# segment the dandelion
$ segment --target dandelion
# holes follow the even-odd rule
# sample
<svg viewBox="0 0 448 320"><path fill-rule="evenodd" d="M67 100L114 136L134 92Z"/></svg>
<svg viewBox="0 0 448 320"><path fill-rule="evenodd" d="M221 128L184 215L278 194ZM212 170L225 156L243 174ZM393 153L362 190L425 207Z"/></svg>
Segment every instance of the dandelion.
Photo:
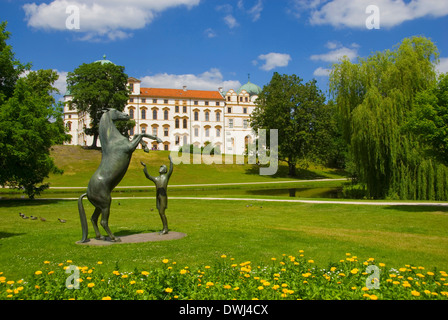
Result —
<svg viewBox="0 0 448 320"><path fill-rule="evenodd" d="M224 285L223 288L226 289L231 289L231 286L227 284L228 285Z"/></svg>
<svg viewBox="0 0 448 320"><path fill-rule="evenodd" d="M205 266L205 269L210 269L212 267L208 266Z"/></svg>
<svg viewBox="0 0 448 320"><path fill-rule="evenodd" d="M234 291L238 291L240 288L238 286L233 289Z"/></svg>
<svg viewBox="0 0 448 320"><path fill-rule="evenodd" d="M88 286L90 288L92 288L96 285L93 283L89 283Z"/></svg>
<svg viewBox="0 0 448 320"><path fill-rule="evenodd" d="M35 275L41 275L42 273L42 271L37 271L36 270Z"/></svg>
<svg viewBox="0 0 448 320"><path fill-rule="evenodd" d="M102 261L98 261L97 264L100 265L104 263Z"/></svg>
<svg viewBox="0 0 448 320"><path fill-rule="evenodd" d="M222 257L220 258L224 258L228 257L224 254L220 256Z"/></svg>
<svg viewBox="0 0 448 320"><path fill-rule="evenodd" d="M146 271L142 271L141 274L145 276L148 276L149 274L150 273Z"/></svg>
<svg viewBox="0 0 448 320"><path fill-rule="evenodd" d="M372 300L376 300L379 298L375 295L373 294L368 297Z"/></svg>
<svg viewBox="0 0 448 320"><path fill-rule="evenodd" d="M308 263L314 263L314 260L308 260Z"/></svg>
<svg viewBox="0 0 448 320"><path fill-rule="evenodd" d="M166 288L165 291L166 293L170 293L174 290L171 288Z"/></svg>
<svg viewBox="0 0 448 320"><path fill-rule="evenodd" d="M357 274L359 270L356 268L355 268L351 270L352 275L353 274Z"/></svg>
<svg viewBox="0 0 448 320"><path fill-rule="evenodd" d="M110 296L106 296L101 299L103 300L112 300Z"/></svg>
<svg viewBox="0 0 448 320"><path fill-rule="evenodd" d="M206 286L214 286L214 283L212 282L208 282L207 281Z"/></svg>
<svg viewBox="0 0 448 320"><path fill-rule="evenodd" d="M187 270L183 269L180 271L180 274L186 274L187 272Z"/></svg>
<svg viewBox="0 0 448 320"><path fill-rule="evenodd" d="M130 284L132 285L136 283L137 282L133 280L129 282L131 283Z"/></svg>
<svg viewBox="0 0 448 320"><path fill-rule="evenodd" d="M432 276L434 276L434 273L432 272L427 272L427 275Z"/></svg>
<svg viewBox="0 0 448 320"><path fill-rule="evenodd" d="M128 278L128 275L124 274L124 276L123 274L121 278L126 279L124 278Z"/></svg>
<svg viewBox="0 0 448 320"><path fill-rule="evenodd" d="M420 296L420 292L419 292L415 290L411 291L411 293L412 295L417 297Z"/></svg>
<svg viewBox="0 0 448 320"><path fill-rule="evenodd" d="M258 289L259 290L263 290L265 288L263 286L259 286Z"/></svg>
<svg viewBox="0 0 448 320"><path fill-rule="evenodd" d="M140 289L135 291L137 292L135 293L139 294L143 294L144 292L144 290Z"/></svg>
<svg viewBox="0 0 448 320"><path fill-rule="evenodd" d="M164 259L161 261L165 264L166 264L170 261L168 259Z"/></svg>
<svg viewBox="0 0 448 320"><path fill-rule="evenodd" d="M44 264L50 264L50 261L44 261Z"/></svg>

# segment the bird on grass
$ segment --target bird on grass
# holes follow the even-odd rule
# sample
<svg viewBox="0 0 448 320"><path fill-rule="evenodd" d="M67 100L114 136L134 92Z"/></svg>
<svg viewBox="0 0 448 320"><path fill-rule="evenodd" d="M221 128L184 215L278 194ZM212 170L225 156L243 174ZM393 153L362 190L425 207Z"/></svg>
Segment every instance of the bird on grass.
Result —
<svg viewBox="0 0 448 320"><path fill-rule="evenodd" d="M66 220L58 218L58 219L61 223L65 223L66 221Z"/></svg>
<svg viewBox="0 0 448 320"><path fill-rule="evenodd" d="M27 219L30 218L25 215L25 214L19 213L19 214L23 219Z"/></svg>
<svg viewBox="0 0 448 320"><path fill-rule="evenodd" d="M40 216L40 220L45 222L47 220L45 218L41 217Z"/></svg>
<svg viewBox="0 0 448 320"><path fill-rule="evenodd" d="M37 217L33 216L30 216L30 219L33 220L37 220Z"/></svg>

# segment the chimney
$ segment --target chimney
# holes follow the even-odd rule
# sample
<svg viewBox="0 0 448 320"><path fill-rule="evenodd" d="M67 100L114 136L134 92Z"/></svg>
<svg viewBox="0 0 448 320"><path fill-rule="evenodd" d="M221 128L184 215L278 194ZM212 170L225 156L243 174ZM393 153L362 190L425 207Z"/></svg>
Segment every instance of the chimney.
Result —
<svg viewBox="0 0 448 320"><path fill-rule="evenodd" d="M223 91L223 87L219 87L218 89L221 94Z"/></svg>
<svg viewBox="0 0 448 320"><path fill-rule="evenodd" d="M187 86L183 86L183 91L187 91Z"/></svg>

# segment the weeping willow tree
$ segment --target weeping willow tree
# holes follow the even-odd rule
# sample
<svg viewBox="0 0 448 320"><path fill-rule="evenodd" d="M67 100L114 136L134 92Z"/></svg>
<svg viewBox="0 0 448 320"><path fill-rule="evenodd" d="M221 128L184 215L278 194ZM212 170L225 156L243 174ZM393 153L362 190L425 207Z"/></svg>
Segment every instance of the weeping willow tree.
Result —
<svg viewBox="0 0 448 320"><path fill-rule="evenodd" d="M446 181L448 177L448 170L444 165L428 156L423 151L422 140L415 131L406 129L409 118L413 112L415 96L435 85L436 79L435 64L438 60L438 49L429 39L422 37L413 37L405 39L391 50L376 53L352 63L346 59L335 65L330 76L330 90L339 114L344 138L349 147L350 159L358 181L366 185L367 197L377 199L383 198L433 200L448 200Z"/></svg>

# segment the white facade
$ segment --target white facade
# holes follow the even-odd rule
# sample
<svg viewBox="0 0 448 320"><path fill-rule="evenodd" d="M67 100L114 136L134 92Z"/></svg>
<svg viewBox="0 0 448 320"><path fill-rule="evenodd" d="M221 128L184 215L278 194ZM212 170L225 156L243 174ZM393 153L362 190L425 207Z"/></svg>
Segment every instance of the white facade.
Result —
<svg viewBox="0 0 448 320"><path fill-rule="evenodd" d="M131 140L133 135L145 132L149 134L156 135L164 141L160 145L153 141L149 141L153 149L164 150L177 150L184 145L193 145L197 147L203 147L209 142L215 147L219 147L222 153L240 155L244 154L248 143L254 141L255 135L249 124L250 115L256 107L254 103L260 88L249 82L236 91L232 89L225 93L221 90L214 91L190 90L186 87L177 89L141 88L139 79L129 78L128 82L132 92L125 110L136 123L136 127L130 132ZM79 113L67 103L64 108L64 121L72 137L70 145L90 146L94 137L84 134L84 128L90 126L90 119L88 115ZM66 95L64 101L69 102L73 97Z"/></svg>

